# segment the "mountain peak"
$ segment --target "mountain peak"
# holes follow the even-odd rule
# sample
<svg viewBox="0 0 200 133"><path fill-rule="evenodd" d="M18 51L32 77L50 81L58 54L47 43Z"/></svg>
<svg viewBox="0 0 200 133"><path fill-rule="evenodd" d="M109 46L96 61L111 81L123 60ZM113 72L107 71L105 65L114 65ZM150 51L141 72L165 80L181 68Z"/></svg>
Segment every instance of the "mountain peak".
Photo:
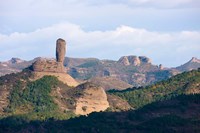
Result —
<svg viewBox="0 0 200 133"><path fill-rule="evenodd" d="M197 57L192 57L192 59L188 62L199 63L200 63L200 59L196 58Z"/></svg>
<svg viewBox="0 0 200 133"><path fill-rule="evenodd" d="M19 58L11 58L8 62L12 64L15 64L24 62L24 60L22 60Z"/></svg>
<svg viewBox="0 0 200 133"><path fill-rule="evenodd" d="M196 58L197 57L192 57L192 59L186 63L176 68L178 70L182 72L184 71L188 71L200 68L200 59Z"/></svg>

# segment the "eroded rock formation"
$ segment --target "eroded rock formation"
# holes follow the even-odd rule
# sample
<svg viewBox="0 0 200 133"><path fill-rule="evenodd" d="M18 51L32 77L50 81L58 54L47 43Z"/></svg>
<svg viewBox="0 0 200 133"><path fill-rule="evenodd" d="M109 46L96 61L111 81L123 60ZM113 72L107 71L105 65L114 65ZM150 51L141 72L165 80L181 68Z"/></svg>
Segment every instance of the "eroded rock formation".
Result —
<svg viewBox="0 0 200 133"><path fill-rule="evenodd" d="M98 112L106 110L109 106L109 104L107 100L107 96L103 88L99 86L97 86L93 84L88 82L89 83L86 83L82 84L75 88L78 91L82 92L82 95L78 98L77 99L75 113L77 114L86 115L92 112Z"/></svg>
<svg viewBox="0 0 200 133"><path fill-rule="evenodd" d="M61 62L63 64L66 52L66 44L65 40L64 40L60 38L56 41L56 58L57 62Z"/></svg>
<svg viewBox="0 0 200 133"><path fill-rule="evenodd" d="M49 72L60 73L64 73L66 72L63 64L65 56L66 50L66 44L65 40L64 40L60 38L56 41L56 60L54 59L43 59L41 58L35 62L33 64L31 67L34 72Z"/></svg>
<svg viewBox="0 0 200 133"><path fill-rule="evenodd" d="M138 56L140 57L134 56L125 56L121 57L118 61L118 63L119 63L126 66L132 65L135 66L140 66L143 62L143 64L150 63L151 63L151 59L148 58L144 56Z"/></svg>
<svg viewBox="0 0 200 133"><path fill-rule="evenodd" d="M56 43L56 61L55 59L51 59L41 58L37 59L32 65L31 67L30 67L33 72L33 75L32 80L36 80L41 78L46 75L55 76L61 81L69 86L73 86L74 87L78 85L79 83L69 75L66 73L66 69L63 64L64 59L65 55L66 45L65 40L61 39L58 39Z"/></svg>

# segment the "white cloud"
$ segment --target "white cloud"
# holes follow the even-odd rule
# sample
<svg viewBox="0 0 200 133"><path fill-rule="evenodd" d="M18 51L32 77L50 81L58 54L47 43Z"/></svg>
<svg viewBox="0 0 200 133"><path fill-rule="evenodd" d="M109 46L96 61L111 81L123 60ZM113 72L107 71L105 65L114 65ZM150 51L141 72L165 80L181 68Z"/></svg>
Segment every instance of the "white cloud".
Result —
<svg viewBox="0 0 200 133"><path fill-rule="evenodd" d="M70 23L60 23L49 27L38 29L32 32L26 33L20 33L16 32L9 35L0 34L0 60L7 60L12 57L18 57L24 59L32 59L39 56L48 57L55 57L55 43L56 39L60 37L66 40L68 44L67 56L78 57L92 57L112 59L117 59L121 56L126 55L144 55L149 57L153 59L154 63L158 64L161 63L167 66L176 66L181 64L185 62L194 56L199 58L200 48L200 31L187 31L167 33L154 32L143 29L135 28L123 25L113 30L101 31L85 31L78 25Z"/></svg>

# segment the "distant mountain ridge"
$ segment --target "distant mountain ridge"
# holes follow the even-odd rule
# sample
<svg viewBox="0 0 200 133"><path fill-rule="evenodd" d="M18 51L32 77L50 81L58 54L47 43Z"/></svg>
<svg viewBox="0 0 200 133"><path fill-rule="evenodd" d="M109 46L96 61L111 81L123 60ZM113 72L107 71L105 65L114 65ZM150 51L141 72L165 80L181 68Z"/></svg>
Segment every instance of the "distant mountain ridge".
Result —
<svg viewBox="0 0 200 133"><path fill-rule="evenodd" d="M176 69L182 72L184 71L188 71L192 70L197 69L200 67L200 59L193 57L192 58L192 59L186 63L178 67L176 67Z"/></svg>
<svg viewBox="0 0 200 133"><path fill-rule="evenodd" d="M184 64L175 68L165 68L161 65L153 65L150 58L143 56L135 56L131 55L129 56L122 56L118 61L110 60L100 60L96 58L74 58L66 57L64 61L64 64L66 68L68 74L72 76L74 78L81 81L84 81L97 78L102 81L101 82L101 83L106 82L106 77L110 77L111 78L115 81L116 78L116 82L122 81L127 83L124 88L128 86L145 86L170 77L177 74L185 71L189 71L194 69L198 69L200 66L200 60L194 57L191 60ZM23 69L31 65L36 61L42 58L40 57L39 57L29 61L27 61L17 58L12 58L11 60L4 62L0 62L0 76L11 73L19 72ZM113 86L111 86L110 89L112 88L113 90Z"/></svg>

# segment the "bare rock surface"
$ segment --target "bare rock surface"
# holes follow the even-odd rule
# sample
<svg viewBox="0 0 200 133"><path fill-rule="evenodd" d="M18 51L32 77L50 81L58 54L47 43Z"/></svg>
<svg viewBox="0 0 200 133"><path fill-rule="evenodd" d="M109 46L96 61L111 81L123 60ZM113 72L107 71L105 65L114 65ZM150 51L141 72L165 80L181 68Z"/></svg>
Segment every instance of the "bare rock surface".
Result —
<svg viewBox="0 0 200 133"><path fill-rule="evenodd" d="M65 73L65 69L62 63L60 62L56 62L56 60L52 59L41 59L37 60L37 61L33 63L32 68L33 71L40 72L50 72L61 73Z"/></svg>
<svg viewBox="0 0 200 133"><path fill-rule="evenodd" d="M76 87L79 83L73 78L68 74L64 73L60 73L48 72L33 72L33 76L32 80L36 80L42 78L44 76L49 75L50 76L54 76L58 78L58 80L62 81L63 83L69 85L67 86L71 86Z"/></svg>
<svg viewBox="0 0 200 133"><path fill-rule="evenodd" d="M107 96L103 88L87 82L87 83L82 84L76 87L77 90L82 91L82 95L78 98L77 99L76 105L75 114L86 115L92 112L98 112L106 110L109 106L109 104L107 100Z"/></svg>
<svg viewBox="0 0 200 133"><path fill-rule="evenodd" d="M139 66L143 63L144 64L151 63L151 59L145 56L138 56L140 57L134 56L123 56L118 60L118 64L119 63L126 66L132 65L135 66Z"/></svg>
<svg viewBox="0 0 200 133"><path fill-rule="evenodd" d="M57 62L61 62L63 64L66 52L66 44L65 40L64 40L60 38L56 41L56 58Z"/></svg>
<svg viewBox="0 0 200 133"><path fill-rule="evenodd" d="M43 58L43 59L41 58L34 62L32 66L31 67L33 71L38 72L48 72L61 73L65 73L66 71L63 64L65 56L66 50L66 44L65 40L64 40L60 38L56 41L56 60L52 59L47 59Z"/></svg>
<svg viewBox="0 0 200 133"><path fill-rule="evenodd" d="M127 56L124 56L122 57L117 61L123 65L127 66L131 64L130 63Z"/></svg>

